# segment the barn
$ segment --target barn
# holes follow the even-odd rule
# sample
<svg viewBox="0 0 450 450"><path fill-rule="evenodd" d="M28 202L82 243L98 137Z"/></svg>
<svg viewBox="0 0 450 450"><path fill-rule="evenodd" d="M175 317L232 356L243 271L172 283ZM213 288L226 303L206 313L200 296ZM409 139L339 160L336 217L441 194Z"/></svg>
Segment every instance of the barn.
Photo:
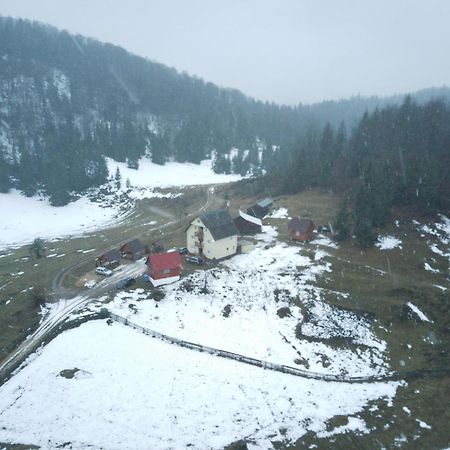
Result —
<svg viewBox="0 0 450 450"><path fill-rule="evenodd" d="M308 219L301 219L295 216L288 224L288 228L291 239L295 241L309 241L313 239L313 233L315 226L312 220Z"/></svg>
<svg viewBox="0 0 450 450"><path fill-rule="evenodd" d="M177 252L167 252L165 253L159 253L150 255L146 261L147 268L146 273L148 275L149 279L155 287L174 282L180 279L182 268L182 260L180 254Z"/></svg>
<svg viewBox="0 0 450 450"><path fill-rule="evenodd" d="M120 247L120 250L122 257L131 260L136 260L144 256L146 252L146 248L142 242L138 239L133 239Z"/></svg>
<svg viewBox="0 0 450 450"><path fill-rule="evenodd" d="M245 213L239 210L239 216L234 219L233 221L241 236L247 235L251 235L261 233L262 227L262 223L261 219Z"/></svg>
<svg viewBox="0 0 450 450"><path fill-rule="evenodd" d="M118 250L114 249L107 252L106 252L97 258L96 262L96 266L101 266L106 267L110 269L113 269L120 265L121 254Z"/></svg>
<svg viewBox="0 0 450 450"><path fill-rule="evenodd" d="M273 200L270 198L265 198L251 207L247 209L247 214L261 219L268 214L273 203Z"/></svg>

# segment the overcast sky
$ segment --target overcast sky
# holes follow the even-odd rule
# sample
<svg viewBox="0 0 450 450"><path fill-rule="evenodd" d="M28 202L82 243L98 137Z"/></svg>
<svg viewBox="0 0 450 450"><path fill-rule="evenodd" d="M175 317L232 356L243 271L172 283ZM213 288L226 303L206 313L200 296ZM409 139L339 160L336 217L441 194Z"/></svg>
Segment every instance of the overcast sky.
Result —
<svg viewBox="0 0 450 450"><path fill-rule="evenodd" d="M237 88L255 98L289 104L308 103L357 95L383 95L408 92L427 87L450 85L450 0L176 0L0 0L0 14L42 21L70 31L122 46L130 51L195 75L222 86Z"/></svg>

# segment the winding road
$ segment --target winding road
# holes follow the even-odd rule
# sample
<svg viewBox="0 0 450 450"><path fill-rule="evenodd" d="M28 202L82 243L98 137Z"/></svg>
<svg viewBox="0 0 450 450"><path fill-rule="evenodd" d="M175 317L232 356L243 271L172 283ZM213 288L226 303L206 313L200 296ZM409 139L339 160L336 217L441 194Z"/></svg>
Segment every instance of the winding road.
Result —
<svg viewBox="0 0 450 450"><path fill-rule="evenodd" d="M92 299L96 298L115 288L118 280L128 277L135 277L141 275L144 271L144 266L142 261L122 266L115 271L115 275L104 279L94 288L89 289L67 290L63 285L65 278L76 269L111 249L119 247L133 238L128 237L126 240L116 243L110 247L101 251L94 255L90 253L89 257L61 270L52 281L52 294L57 301L50 305L49 312L44 318L36 330L32 333L9 355L0 363L0 385L10 376L12 371L17 367L34 351L38 348L48 335L67 319L72 313L89 303ZM207 197L205 202L201 207L187 215L187 217L195 216L210 207L214 199L214 186L208 186L206 190ZM162 230L177 223L179 220L172 218L168 221L147 231L153 231ZM164 218L170 218L166 213Z"/></svg>

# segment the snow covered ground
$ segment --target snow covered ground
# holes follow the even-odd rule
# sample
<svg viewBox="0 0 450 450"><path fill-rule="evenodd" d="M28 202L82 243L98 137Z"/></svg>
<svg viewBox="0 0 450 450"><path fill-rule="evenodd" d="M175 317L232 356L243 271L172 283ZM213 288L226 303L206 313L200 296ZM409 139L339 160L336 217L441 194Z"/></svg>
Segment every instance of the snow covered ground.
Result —
<svg viewBox="0 0 450 450"><path fill-rule="evenodd" d="M22 195L17 191L12 191L7 194L0 194L0 207L3 212L0 222L0 250L16 247L30 243L37 237L48 239L79 235L84 233L114 225L122 219L124 215L119 212L119 205L116 197L112 197L102 205L91 201L84 197L63 207L52 207L47 200L36 197L29 198ZM240 175L223 175L215 174L212 170L210 160L205 160L199 165L183 163L170 162L163 166L154 164L146 158L141 158L138 171L128 168L125 163L119 163L107 157L108 167L113 176L118 166L122 177L122 190L118 193L128 192L129 199L158 198L176 198L181 193L163 193L154 189L172 187L230 182L240 179ZM130 180L133 188L126 190L126 178ZM131 211L132 202L127 210Z"/></svg>
<svg viewBox="0 0 450 450"><path fill-rule="evenodd" d="M153 163L147 158L144 157L139 160L139 167L137 170L128 168L126 163L117 162L110 158L106 158L109 172L114 176L118 167L121 174L121 178L124 186L127 179L129 179L133 187L142 188L161 188L211 184L216 183L224 183L236 181L242 178L240 175L230 174L217 174L212 171L212 160L204 160L199 165L190 163L169 162L164 165L158 165Z"/></svg>
<svg viewBox="0 0 450 450"><path fill-rule="evenodd" d="M321 290L313 285L316 280L331 270L331 264L327 260L327 254L317 244L315 256L308 257L301 254L303 248L296 246L290 246L275 241L276 231L274 227L265 226L261 235L257 236L261 241L250 253L236 256L215 268L205 271L200 270L172 285L164 287L165 298L156 305L143 290L119 293L107 307L113 312L143 326L165 334L193 342L277 363L292 365L322 373L345 374L356 376L379 374L387 370L384 358L385 343L379 340L373 332L370 323L350 312L341 310L324 303ZM358 351L329 345L327 339L342 338L358 347Z"/></svg>
<svg viewBox="0 0 450 450"><path fill-rule="evenodd" d="M381 250L390 250L396 248L402 248L401 244L403 243L398 239L392 236L379 236L378 239L377 243L374 245L377 247Z"/></svg>
<svg viewBox="0 0 450 450"><path fill-rule="evenodd" d="M432 252L447 259L450 263L450 219L443 215L440 215L440 221L433 224L420 226L419 230L425 234L420 234L427 237L430 248Z"/></svg>
<svg viewBox="0 0 450 450"><path fill-rule="evenodd" d="M6 194L0 193L0 205L2 212L0 223L0 250L23 245L30 243L37 237L48 239L79 235L99 228L103 228L113 225L123 218L120 214L118 208L103 208L97 203L90 202L87 198L82 198L63 207L52 207L48 201L35 197L28 198L22 195L16 190Z"/></svg>
<svg viewBox="0 0 450 450"><path fill-rule="evenodd" d="M393 382L366 384L332 383L305 379L269 371L177 347L158 341L119 324L107 326L105 321L92 321L60 335L41 350L39 356L31 358L29 364L0 388L0 441L38 445L49 450L59 448L64 444L77 449L182 449L190 447L197 449L223 448L227 444L244 438L253 443L248 448L272 448L272 441L293 442L309 430L327 436L334 433L326 428L326 422L335 416L350 416L348 427L336 427L334 434L356 428L358 433L369 432L368 427L361 418L354 417L373 401L381 399L390 405L399 385Z"/></svg>
<svg viewBox="0 0 450 450"><path fill-rule="evenodd" d="M283 207L281 207L271 212L266 218L270 218L283 219L288 218L288 212L287 208Z"/></svg>

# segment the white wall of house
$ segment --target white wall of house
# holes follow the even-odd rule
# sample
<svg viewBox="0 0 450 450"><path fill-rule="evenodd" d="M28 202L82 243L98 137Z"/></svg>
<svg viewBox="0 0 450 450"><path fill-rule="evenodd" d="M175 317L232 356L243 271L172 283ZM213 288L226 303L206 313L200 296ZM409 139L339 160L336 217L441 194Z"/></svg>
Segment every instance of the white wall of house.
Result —
<svg viewBox="0 0 450 450"><path fill-rule="evenodd" d="M199 250L195 243L199 241L195 234L197 232L203 227L203 256L209 259L221 259L235 254L237 250L237 235L224 238L219 240L215 240L210 232L197 217L190 225L187 230L187 248L190 253L195 254L199 254Z"/></svg>

